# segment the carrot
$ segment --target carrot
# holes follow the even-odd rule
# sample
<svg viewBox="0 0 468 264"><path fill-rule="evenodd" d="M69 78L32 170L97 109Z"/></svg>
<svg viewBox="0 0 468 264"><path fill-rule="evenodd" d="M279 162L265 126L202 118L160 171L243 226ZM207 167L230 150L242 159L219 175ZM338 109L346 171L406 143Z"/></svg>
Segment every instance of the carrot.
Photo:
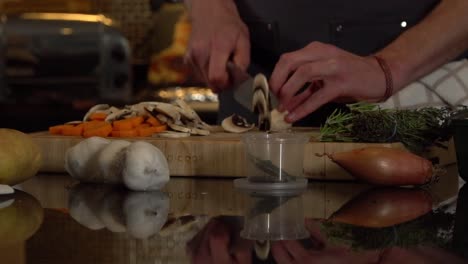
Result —
<svg viewBox="0 0 468 264"><path fill-rule="evenodd" d="M154 126L145 128L145 127L138 128L137 127L138 135L142 137L147 137L152 135L153 134L164 131L168 128L167 127L166 125L162 125L160 126Z"/></svg>
<svg viewBox="0 0 468 264"><path fill-rule="evenodd" d="M381 187L372 189L358 195L335 212L329 219L330 221L344 223L359 226L375 228L381 228L395 225L410 221L428 213L432 210L432 197L426 190L415 188Z"/></svg>
<svg viewBox="0 0 468 264"><path fill-rule="evenodd" d="M110 123L104 121L92 120L94 121L89 121L83 122L83 127L84 131L85 131L96 128L103 126Z"/></svg>
<svg viewBox="0 0 468 264"><path fill-rule="evenodd" d="M154 133L157 133L162 132L167 130L167 125L165 124L163 124L159 126L155 126L153 129Z"/></svg>
<svg viewBox="0 0 468 264"><path fill-rule="evenodd" d="M151 127L151 125L147 123L144 123L139 125L135 128L137 129L142 128L146 128Z"/></svg>
<svg viewBox="0 0 468 264"><path fill-rule="evenodd" d="M67 125L63 127L63 129L62 134L66 136L81 136L83 132L83 123L76 125Z"/></svg>
<svg viewBox="0 0 468 264"><path fill-rule="evenodd" d="M131 121L133 125L133 127L136 127L141 124L145 121L145 118L142 116L134 116L136 117L127 118Z"/></svg>
<svg viewBox="0 0 468 264"><path fill-rule="evenodd" d="M114 130L111 132L111 136L114 137L137 137L138 135L138 133L136 129L131 129L133 130Z"/></svg>
<svg viewBox="0 0 468 264"><path fill-rule="evenodd" d="M143 123L144 119L142 116L138 116L136 117L132 117L125 119L114 121L113 124L114 130L129 130L133 129L142 123Z"/></svg>
<svg viewBox="0 0 468 264"><path fill-rule="evenodd" d="M112 126L110 123L106 122L101 122L102 124L96 126L91 128L89 128L83 132L83 136L86 138L94 136L103 137L107 137L111 134L112 130Z"/></svg>
<svg viewBox="0 0 468 264"><path fill-rule="evenodd" d="M133 124L132 123L129 119L124 119L122 120L118 120L113 122L113 130L121 131L122 130L130 130L134 128Z"/></svg>
<svg viewBox="0 0 468 264"><path fill-rule="evenodd" d="M63 133L63 129L66 125L57 125L49 127L49 133L55 135L61 135ZM71 125L67 125L69 126L71 126Z"/></svg>
<svg viewBox="0 0 468 264"><path fill-rule="evenodd" d="M357 179L374 184L381 185L392 185L396 186L413 185L422 185L431 182L436 178L435 171L430 161L407 151L399 149L382 147L368 147L345 152L327 154L330 159L342 167L350 173Z"/></svg>
<svg viewBox="0 0 468 264"><path fill-rule="evenodd" d="M107 114L102 112L93 112L95 113L91 113L89 117L89 120L93 121L94 120L100 121L104 121L107 116Z"/></svg>
<svg viewBox="0 0 468 264"><path fill-rule="evenodd" d="M156 118L152 116L151 116L147 118L146 123L151 124L153 126L159 126L163 124Z"/></svg>

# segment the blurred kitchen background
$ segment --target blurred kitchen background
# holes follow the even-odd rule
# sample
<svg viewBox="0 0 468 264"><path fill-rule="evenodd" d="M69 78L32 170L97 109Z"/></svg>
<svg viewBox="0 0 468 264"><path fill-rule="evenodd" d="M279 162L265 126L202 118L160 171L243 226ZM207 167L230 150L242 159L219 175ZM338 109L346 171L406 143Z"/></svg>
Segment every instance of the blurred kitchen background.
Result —
<svg viewBox="0 0 468 264"><path fill-rule="evenodd" d="M90 107L99 103L106 103L118 106L143 101L170 101L176 98L182 98L189 102L207 123L215 123L218 104L216 95L209 90L184 62L184 55L189 38L190 26L182 1L156 0L0 0L0 113L1 127L9 127L27 132L47 130L48 126L81 119Z"/></svg>

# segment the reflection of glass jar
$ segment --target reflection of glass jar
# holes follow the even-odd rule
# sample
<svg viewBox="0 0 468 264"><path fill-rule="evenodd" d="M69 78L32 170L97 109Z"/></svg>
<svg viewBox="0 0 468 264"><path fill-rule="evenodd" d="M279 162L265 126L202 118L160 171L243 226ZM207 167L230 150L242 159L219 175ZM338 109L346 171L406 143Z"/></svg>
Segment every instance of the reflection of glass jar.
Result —
<svg viewBox="0 0 468 264"><path fill-rule="evenodd" d="M305 220L301 193L278 194L278 193L269 195L264 193L260 194L253 193L249 195L249 200L244 217L244 227L241 233L242 237L247 239L264 241L291 240L302 239L310 236L305 228Z"/></svg>

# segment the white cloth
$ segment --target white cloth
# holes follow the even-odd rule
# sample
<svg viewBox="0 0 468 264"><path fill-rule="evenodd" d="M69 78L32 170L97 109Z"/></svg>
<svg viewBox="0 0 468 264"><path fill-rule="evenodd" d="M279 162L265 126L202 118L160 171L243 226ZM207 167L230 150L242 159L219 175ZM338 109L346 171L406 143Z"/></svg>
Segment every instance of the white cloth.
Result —
<svg viewBox="0 0 468 264"><path fill-rule="evenodd" d="M422 78L410 84L392 96L385 102L380 104L382 108L395 108L406 109L430 106L447 106L468 105L468 62L467 58L462 60L448 63Z"/></svg>

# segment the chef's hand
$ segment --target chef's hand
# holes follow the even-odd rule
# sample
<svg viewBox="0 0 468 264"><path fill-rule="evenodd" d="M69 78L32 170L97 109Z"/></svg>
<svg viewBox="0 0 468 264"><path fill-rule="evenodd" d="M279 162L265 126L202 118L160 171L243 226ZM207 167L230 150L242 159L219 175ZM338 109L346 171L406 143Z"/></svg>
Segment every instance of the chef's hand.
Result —
<svg viewBox="0 0 468 264"><path fill-rule="evenodd" d="M251 263L251 258L252 242L243 239L239 237L239 230L237 230L219 218L212 218L209 222L200 233L199 233L188 243L187 248L192 260L192 263L208 264L212 263L217 264Z"/></svg>
<svg viewBox="0 0 468 264"><path fill-rule="evenodd" d="M214 91L218 92L226 88L229 83L229 77L226 68L227 61L231 58L236 65L242 70L246 70L250 62L250 42L248 29L241 19L238 13L237 8L232 0L208 0L200 1L192 0L189 10L192 25L191 36L188 49L187 58L197 72Z"/></svg>
<svg viewBox="0 0 468 264"><path fill-rule="evenodd" d="M282 55L275 67L270 79L270 88L279 99L280 103L280 111L286 110L290 113L286 117L287 122L294 122L313 112L323 105L331 101L350 99L358 101L363 100L373 102L381 100L385 93L385 76L376 59L372 57L360 57L331 45L318 42L313 42L300 50ZM303 87L308 87L299 93L297 92Z"/></svg>

